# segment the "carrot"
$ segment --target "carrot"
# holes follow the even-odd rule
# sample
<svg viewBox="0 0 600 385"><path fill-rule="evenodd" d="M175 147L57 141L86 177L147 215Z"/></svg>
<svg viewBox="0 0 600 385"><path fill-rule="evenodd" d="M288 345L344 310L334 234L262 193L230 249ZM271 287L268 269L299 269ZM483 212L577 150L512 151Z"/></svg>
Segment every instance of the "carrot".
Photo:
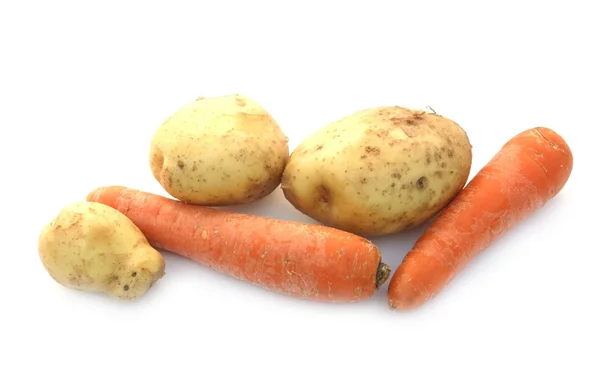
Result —
<svg viewBox="0 0 600 385"><path fill-rule="evenodd" d="M418 307L439 293L466 265L491 244L543 206L561 190L570 176L573 164L573 156L565 140L550 128L536 127L522 132L510 139L453 200L440 213L417 241L394 273L388 289L388 303L391 310L408 310Z"/></svg>
<svg viewBox="0 0 600 385"><path fill-rule="evenodd" d="M234 277L280 293L307 299L326 302L353 302L369 298L388 279L390 268L382 262L378 248L368 240L353 234L320 225L300 223L246 214L228 212L213 208L189 204L150 193L120 186L108 186L99 188L89 193L86 200L105 204L120 211L132 220L153 246L183 256Z"/></svg>

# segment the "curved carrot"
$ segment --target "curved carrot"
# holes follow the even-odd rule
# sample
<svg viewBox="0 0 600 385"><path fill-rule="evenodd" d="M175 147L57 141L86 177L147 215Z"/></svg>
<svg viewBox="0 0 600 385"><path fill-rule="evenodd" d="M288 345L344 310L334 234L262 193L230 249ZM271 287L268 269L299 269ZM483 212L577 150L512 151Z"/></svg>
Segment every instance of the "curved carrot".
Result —
<svg viewBox="0 0 600 385"><path fill-rule="evenodd" d="M371 297L379 286L388 279L390 268L381 262L381 256L377 247L366 239L353 234L319 225L299 223L245 214L233 213L202 206L189 204L150 193L119 186L108 186L91 191L86 200L105 204L122 212L137 225L153 246L175 253L211 267L221 272L277 292L313 300L332 302L354 302Z"/></svg>
<svg viewBox="0 0 600 385"><path fill-rule="evenodd" d="M389 307L394 310L407 310L417 307L436 295L479 253L554 197L563 187L571 174L573 158L570 148L561 136L547 128L539 127L524 131L509 140L439 215L415 244L393 275L388 290Z"/></svg>

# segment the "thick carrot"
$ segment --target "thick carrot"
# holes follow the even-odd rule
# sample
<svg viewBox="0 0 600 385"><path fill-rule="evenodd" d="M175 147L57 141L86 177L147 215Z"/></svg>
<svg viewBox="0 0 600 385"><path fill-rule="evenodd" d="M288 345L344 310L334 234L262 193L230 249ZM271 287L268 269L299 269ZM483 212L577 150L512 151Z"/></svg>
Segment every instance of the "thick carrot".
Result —
<svg viewBox="0 0 600 385"><path fill-rule="evenodd" d="M561 136L547 128L539 127L524 131L509 140L437 217L408 253L392 277L388 290L388 300L391 310L408 310L419 306L438 294L469 262L490 245L549 201L563 188L571 174L573 158L570 148Z"/></svg>
<svg viewBox="0 0 600 385"><path fill-rule="evenodd" d="M381 262L381 256L377 247L366 239L350 233L319 225L300 223L225 211L182 202L146 192L119 186L108 186L93 190L86 200L105 204L125 214L137 225L153 246L188 258L234 277L280 293L318 301L333 302L353 302L369 298L388 279L390 268Z"/></svg>

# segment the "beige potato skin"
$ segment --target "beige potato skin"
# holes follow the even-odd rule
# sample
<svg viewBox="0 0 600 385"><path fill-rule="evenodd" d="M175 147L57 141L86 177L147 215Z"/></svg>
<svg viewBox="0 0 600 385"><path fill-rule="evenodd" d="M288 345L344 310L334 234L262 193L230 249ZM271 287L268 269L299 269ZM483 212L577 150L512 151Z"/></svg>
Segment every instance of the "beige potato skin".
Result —
<svg viewBox="0 0 600 385"><path fill-rule="evenodd" d="M255 101L243 95L235 94L208 98L201 98L180 108L159 127L152 138L150 153L150 167L155 178L171 196L187 203L216 206L243 204L258 200L270 194L279 186L284 168L289 158L288 140L279 126L266 110Z"/></svg>
<svg viewBox="0 0 600 385"><path fill-rule="evenodd" d="M420 225L440 211L464 186L468 178L472 160L471 144L464 130L455 122L434 113L395 106L365 109L329 124L305 139L292 153L284 172L281 187L287 200L301 212L324 224L365 236L377 236L395 233Z"/></svg>
<svg viewBox="0 0 600 385"><path fill-rule="evenodd" d="M145 294L165 273L165 263L162 255L150 245L139 229L123 214L108 206L93 202L75 202L64 207L55 218L42 229L38 242L38 250L43 265L51 277L60 284L69 288L91 292L103 293L115 298L128 300L137 298Z"/></svg>

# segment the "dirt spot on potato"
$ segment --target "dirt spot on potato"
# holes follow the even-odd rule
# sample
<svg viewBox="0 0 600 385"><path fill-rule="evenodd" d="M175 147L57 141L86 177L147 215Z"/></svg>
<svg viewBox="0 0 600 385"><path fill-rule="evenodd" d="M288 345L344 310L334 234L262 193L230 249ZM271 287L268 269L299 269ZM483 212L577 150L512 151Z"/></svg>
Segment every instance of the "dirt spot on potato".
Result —
<svg viewBox="0 0 600 385"><path fill-rule="evenodd" d="M331 192L329 188L323 185L321 185L317 187L317 195L318 201L324 204L328 204L330 202L331 198Z"/></svg>
<svg viewBox="0 0 600 385"><path fill-rule="evenodd" d="M418 124L416 124L414 120L405 117L393 116L390 120L394 126L404 131L405 134L409 137L414 137L418 135L419 131Z"/></svg>
<svg viewBox="0 0 600 385"><path fill-rule="evenodd" d="M416 182L416 184L415 184L418 189L424 189L427 185L428 180L427 179L426 177L420 177Z"/></svg>
<svg viewBox="0 0 600 385"><path fill-rule="evenodd" d="M365 147L365 151L367 154L374 155L379 155L380 153L380 148L378 147L367 146Z"/></svg>
<svg viewBox="0 0 600 385"><path fill-rule="evenodd" d="M242 107L246 106L246 103L244 99L240 97L235 97L235 101L238 106Z"/></svg>
<svg viewBox="0 0 600 385"><path fill-rule="evenodd" d="M419 121L424 119L425 112L423 111L418 111L420 112L415 112L413 118L414 119Z"/></svg>
<svg viewBox="0 0 600 385"><path fill-rule="evenodd" d="M389 129L380 129L376 131L374 131L375 135L376 135L380 138L386 138L388 137L390 133Z"/></svg>

